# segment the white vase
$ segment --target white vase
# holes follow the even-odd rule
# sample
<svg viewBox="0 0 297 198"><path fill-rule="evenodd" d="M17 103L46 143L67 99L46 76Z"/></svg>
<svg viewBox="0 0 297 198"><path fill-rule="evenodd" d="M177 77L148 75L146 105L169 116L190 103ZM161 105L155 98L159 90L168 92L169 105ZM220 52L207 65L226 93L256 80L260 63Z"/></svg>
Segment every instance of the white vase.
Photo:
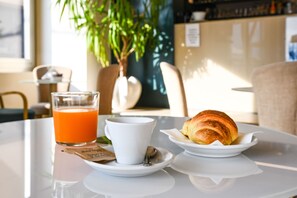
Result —
<svg viewBox="0 0 297 198"><path fill-rule="evenodd" d="M139 80L132 76L131 75L128 79L126 76L121 76L123 77L118 77L115 83L113 94L112 104L112 108L117 111L121 111L127 109L133 108L135 106L139 99L141 94L142 88L142 86Z"/></svg>

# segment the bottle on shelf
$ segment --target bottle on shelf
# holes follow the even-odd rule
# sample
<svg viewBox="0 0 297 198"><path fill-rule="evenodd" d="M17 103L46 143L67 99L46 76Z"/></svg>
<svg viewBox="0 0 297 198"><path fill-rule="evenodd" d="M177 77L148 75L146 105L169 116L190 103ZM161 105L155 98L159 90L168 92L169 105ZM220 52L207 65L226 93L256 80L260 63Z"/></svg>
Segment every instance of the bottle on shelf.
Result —
<svg viewBox="0 0 297 198"><path fill-rule="evenodd" d="M270 6L270 13L268 14L272 15L276 14L276 7L275 2L276 1L272 0Z"/></svg>
<svg viewBox="0 0 297 198"><path fill-rule="evenodd" d="M291 14L293 12L292 9L292 2L289 0L287 2L286 0L285 7L285 14Z"/></svg>
<svg viewBox="0 0 297 198"><path fill-rule="evenodd" d="M283 13L283 5L282 1L279 0L277 3L276 8L276 13L279 15Z"/></svg>

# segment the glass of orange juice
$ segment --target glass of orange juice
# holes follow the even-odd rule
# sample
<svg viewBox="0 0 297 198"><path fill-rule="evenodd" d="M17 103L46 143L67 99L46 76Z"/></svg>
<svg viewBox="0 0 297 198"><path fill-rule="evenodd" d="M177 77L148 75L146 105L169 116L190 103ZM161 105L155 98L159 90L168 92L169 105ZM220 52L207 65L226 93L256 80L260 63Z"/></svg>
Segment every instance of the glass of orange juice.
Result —
<svg viewBox="0 0 297 198"><path fill-rule="evenodd" d="M90 144L95 142L97 137L97 128L98 122L99 104L100 96L99 92L91 92L87 91L85 92L56 92L52 93L52 99L53 115L55 134L55 139L58 144L70 146L76 146Z"/></svg>

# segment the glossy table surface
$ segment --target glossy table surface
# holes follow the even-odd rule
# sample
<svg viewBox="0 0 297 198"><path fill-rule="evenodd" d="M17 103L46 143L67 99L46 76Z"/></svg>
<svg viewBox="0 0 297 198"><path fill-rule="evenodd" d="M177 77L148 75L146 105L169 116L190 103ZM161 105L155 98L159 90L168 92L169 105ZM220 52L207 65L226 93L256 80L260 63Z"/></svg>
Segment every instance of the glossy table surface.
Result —
<svg viewBox="0 0 297 198"><path fill-rule="evenodd" d="M255 136L260 140L257 144L236 157L222 158L212 158L192 156L185 153L183 149L171 142L165 134L160 133L160 129L181 128L186 118L162 117L152 117L158 120L152 138L151 145L166 149L174 154L175 158L169 166L150 175L133 178L115 177L96 171L89 166L80 158L74 155L60 152L61 147L54 142L54 132L52 118L21 121L0 124L0 197L113 197L244 197L290 197L297 194L297 137L284 133L251 125L237 123L240 131L244 132L263 131ZM99 116L98 136L103 135L104 121L108 116Z"/></svg>

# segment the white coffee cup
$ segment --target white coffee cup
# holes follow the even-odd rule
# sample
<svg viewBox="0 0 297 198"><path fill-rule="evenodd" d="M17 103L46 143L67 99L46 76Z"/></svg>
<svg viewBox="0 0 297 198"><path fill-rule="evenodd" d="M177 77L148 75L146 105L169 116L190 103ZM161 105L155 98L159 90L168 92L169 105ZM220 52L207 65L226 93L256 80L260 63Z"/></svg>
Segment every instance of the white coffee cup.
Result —
<svg viewBox="0 0 297 198"><path fill-rule="evenodd" d="M115 117L106 119L105 134L112 142L113 147L116 157L117 163L124 164L128 164L132 165L135 164L139 164L143 162L148 145L149 146L154 127L155 127L156 123L154 119L146 117Z"/></svg>

